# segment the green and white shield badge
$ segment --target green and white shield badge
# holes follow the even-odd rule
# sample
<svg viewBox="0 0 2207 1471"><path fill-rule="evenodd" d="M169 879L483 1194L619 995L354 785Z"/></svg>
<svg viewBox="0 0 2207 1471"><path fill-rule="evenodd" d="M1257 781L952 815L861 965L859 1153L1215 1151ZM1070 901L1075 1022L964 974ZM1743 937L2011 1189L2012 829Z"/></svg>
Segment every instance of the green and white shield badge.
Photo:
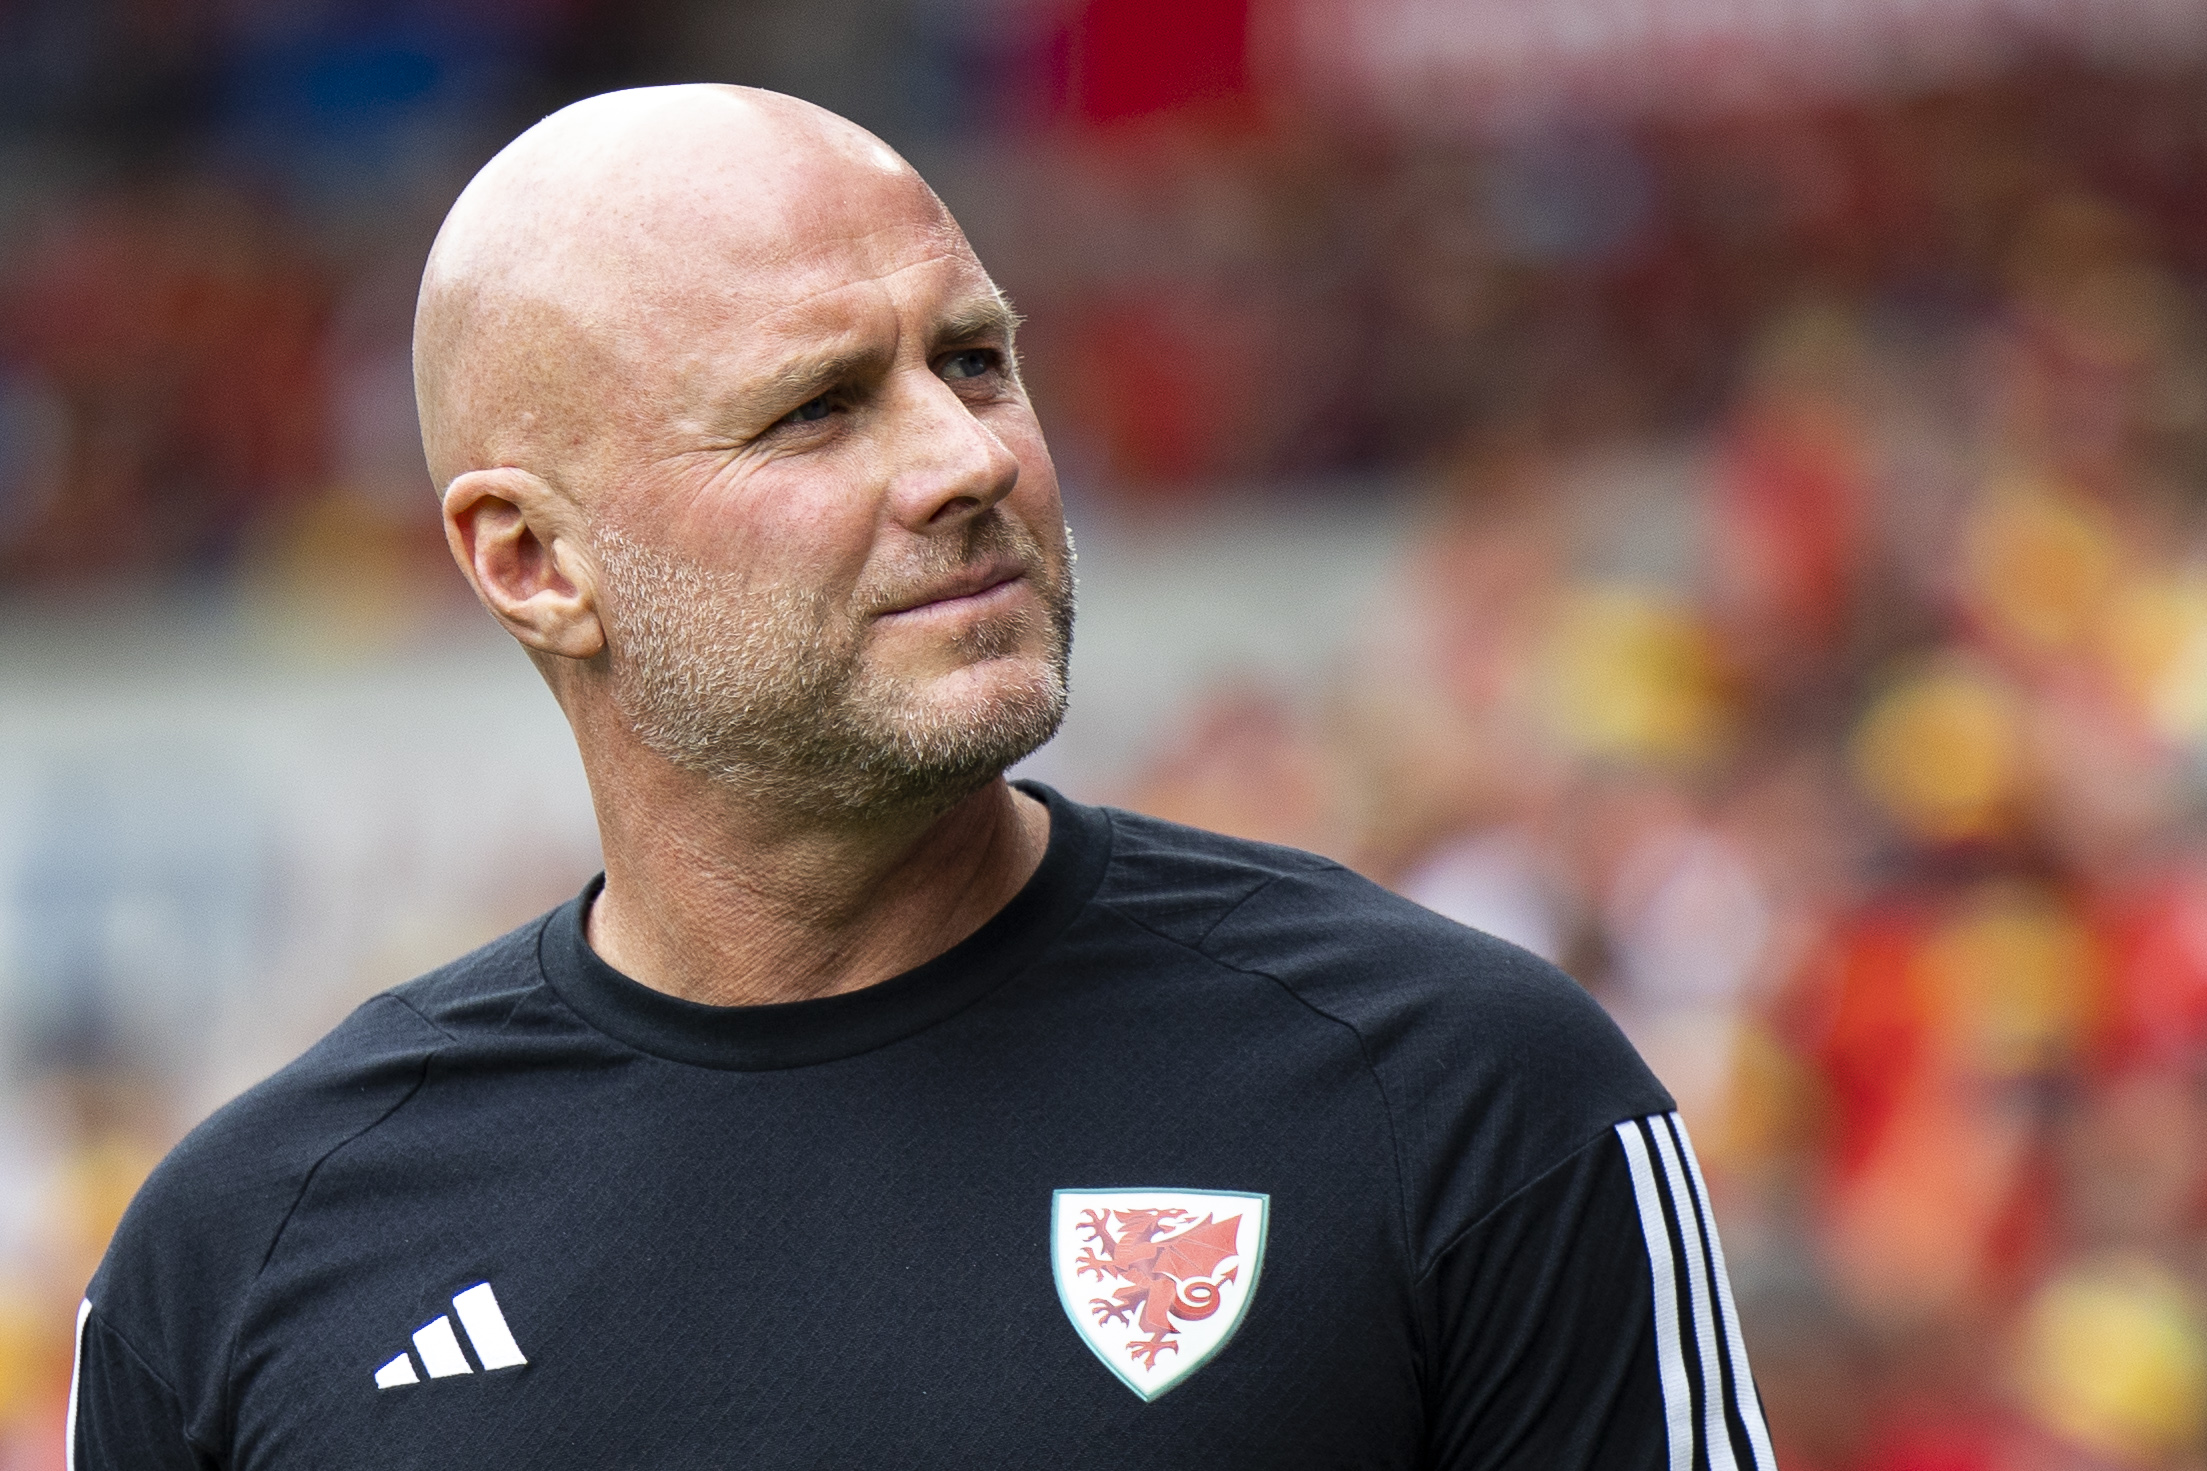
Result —
<svg viewBox="0 0 2207 1471"><path fill-rule="evenodd" d="M1256 1290L1268 1232L1269 1195L1225 1191L1127 1188L1055 1191L1049 1239L1053 1274L1063 1308L1085 1344L1123 1382L1145 1401L1154 1400L1216 1356L1239 1328Z"/></svg>

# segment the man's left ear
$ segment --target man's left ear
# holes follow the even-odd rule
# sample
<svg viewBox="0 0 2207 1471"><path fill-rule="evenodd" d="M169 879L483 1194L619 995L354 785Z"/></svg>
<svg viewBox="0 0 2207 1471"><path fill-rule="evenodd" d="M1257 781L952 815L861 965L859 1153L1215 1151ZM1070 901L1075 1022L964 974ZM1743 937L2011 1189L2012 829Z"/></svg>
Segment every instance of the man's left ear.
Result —
<svg viewBox="0 0 2207 1471"><path fill-rule="evenodd" d="M574 505L539 477L514 466L463 473L448 486L443 497L443 518L449 548L483 604L516 639L531 650L576 660L593 658L607 643L597 608L597 569L581 543Z"/></svg>

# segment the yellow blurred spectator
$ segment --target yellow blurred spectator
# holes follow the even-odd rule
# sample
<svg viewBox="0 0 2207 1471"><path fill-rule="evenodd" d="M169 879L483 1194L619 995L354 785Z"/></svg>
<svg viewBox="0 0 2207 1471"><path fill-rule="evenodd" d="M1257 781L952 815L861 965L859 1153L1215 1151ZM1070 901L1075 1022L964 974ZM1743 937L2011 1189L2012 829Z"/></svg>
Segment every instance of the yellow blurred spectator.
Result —
<svg viewBox="0 0 2207 1471"><path fill-rule="evenodd" d="M2029 476L2010 476L1992 482L1970 518L1966 533L1963 570L1965 598L1987 627L2001 641L2031 654L2059 653L2075 648L2087 635L2121 568L2122 549L2115 525L2103 510L2062 487Z"/></svg>
<svg viewBox="0 0 2207 1471"><path fill-rule="evenodd" d="M1710 1126L1698 1130L1705 1165L1731 1173L1743 1173L1765 1167L1800 1149L1814 1104L1815 1081L1802 1060L1761 1020L1749 1015L1736 1027L1721 1110Z"/></svg>
<svg viewBox="0 0 2207 1471"><path fill-rule="evenodd" d="M2207 1336L2197 1304L2178 1277L2148 1258L2124 1256L2079 1265L2054 1278L2030 1301L2021 1328L2017 1380L2027 1413L2059 1437L2122 1468L2170 1467L2198 1448L2207 1419Z"/></svg>
<svg viewBox="0 0 2207 1471"><path fill-rule="evenodd" d="M1902 677L1876 697L1855 731L1852 753L1857 780L1882 811L1911 836L1935 844L1994 837L2006 829L2014 816L2023 778L2021 712L2014 692L1988 672L1957 659L1941 659Z"/></svg>
<svg viewBox="0 0 2207 1471"><path fill-rule="evenodd" d="M1706 625L1681 601L1657 591L1624 586L1596 586L1569 593L1553 630L1549 664L1552 717L1566 743L1591 756L1666 764L1691 764L1717 753L1726 735L1729 694L1720 655Z"/></svg>
<svg viewBox="0 0 2207 1471"><path fill-rule="evenodd" d="M2207 739L2207 576L2195 569L2127 580L2109 601L2097 629L2100 652L2117 686L2147 729L2170 743L2191 744Z"/></svg>
<svg viewBox="0 0 2207 1471"><path fill-rule="evenodd" d="M2089 929L2055 894L2020 882L2000 882L1979 889L1929 939L1917 959L1918 977L1937 1033L1955 1062L1980 1076L2015 1077L2057 1067L2077 1054L2097 1013L2103 966Z"/></svg>

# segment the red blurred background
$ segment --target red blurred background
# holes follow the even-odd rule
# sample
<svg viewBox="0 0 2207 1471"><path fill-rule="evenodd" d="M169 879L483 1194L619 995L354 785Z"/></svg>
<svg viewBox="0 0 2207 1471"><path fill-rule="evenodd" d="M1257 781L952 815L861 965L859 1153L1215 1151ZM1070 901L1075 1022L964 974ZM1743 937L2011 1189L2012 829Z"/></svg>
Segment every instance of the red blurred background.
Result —
<svg viewBox="0 0 2207 1471"><path fill-rule="evenodd" d="M2207 190L2207 2L2185 0L804 0L387 4L261 0L0 0L0 1145L0 1467L56 1467L73 1302L123 1201L167 1142L362 996L558 900L591 871L589 816L548 704L484 634L444 553L413 427L406 354L414 277L443 208L489 151L561 101L614 85L715 78L796 91L874 126L933 178L1028 319L1022 349L1084 541L1074 722L1032 768L1083 796L1328 852L1422 901L1554 957L1613 1010L1678 1095L1707 1162L1780 1455L1793 1471L2207 1467ZM500 771L453 769L452 748L497 731Z"/></svg>

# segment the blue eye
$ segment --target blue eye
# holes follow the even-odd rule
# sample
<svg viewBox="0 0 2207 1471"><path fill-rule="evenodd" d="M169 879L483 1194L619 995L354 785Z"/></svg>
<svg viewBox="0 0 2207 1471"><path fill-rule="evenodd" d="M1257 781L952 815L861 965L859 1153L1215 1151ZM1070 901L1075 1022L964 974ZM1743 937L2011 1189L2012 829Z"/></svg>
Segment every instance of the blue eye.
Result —
<svg viewBox="0 0 2207 1471"><path fill-rule="evenodd" d="M942 374L946 379L961 379L982 376L994 368L997 354L988 350L971 350L952 355L943 363Z"/></svg>
<svg viewBox="0 0 2207 1471"><path fill-rule="evenodd" d="M801 423L815 422L826 417L832 410L832 404L828 395L822 395L806 402L784 417L788 422Z"/></svg>

